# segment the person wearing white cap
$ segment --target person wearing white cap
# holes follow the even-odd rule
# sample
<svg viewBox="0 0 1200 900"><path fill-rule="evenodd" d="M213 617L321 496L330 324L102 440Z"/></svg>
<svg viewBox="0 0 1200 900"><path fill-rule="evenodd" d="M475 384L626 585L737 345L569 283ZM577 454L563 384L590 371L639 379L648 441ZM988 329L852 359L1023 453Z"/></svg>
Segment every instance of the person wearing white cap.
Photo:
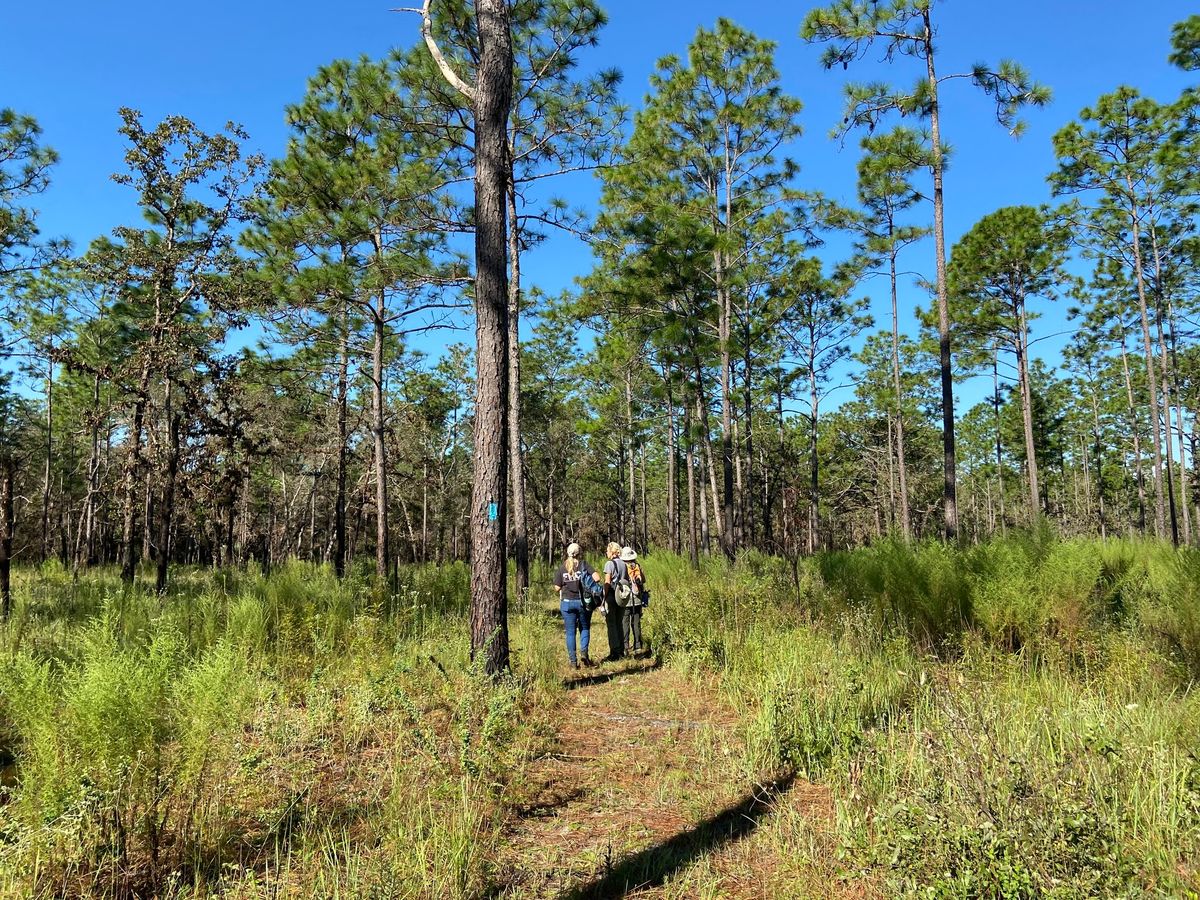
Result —
<svg viewBox="0 0 1200 900"><path fill-rule="evenodd" d="M592 606L592 588L600 588L592 569L581 557L581 547L573 542L567 548L565 560L555 573L553 584L560 597L560 611L564 622L565 644L570 667L580 669L580 659L583 666L590 667L595 665L589 658L590 626ZM576 636L578 632L579 656L576 652Z"/></svg>

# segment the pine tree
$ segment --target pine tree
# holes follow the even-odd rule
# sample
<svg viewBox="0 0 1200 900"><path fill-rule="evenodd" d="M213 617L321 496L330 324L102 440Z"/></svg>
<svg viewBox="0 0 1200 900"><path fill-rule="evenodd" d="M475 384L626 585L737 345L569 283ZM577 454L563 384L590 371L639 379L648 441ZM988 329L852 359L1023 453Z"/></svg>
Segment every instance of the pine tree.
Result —
<svg viewBox="0 0 1200 900"><path fill-rule="evenodd" d="M1038 314L1028 311L1031 299L1053 300L1071 280L1063 268L1068 242L1066 231L1049 223L1044 213L1030 206L1005 207L982 218L954 247L947 273L953 318L976 340L990 345L998 341L1011 349L1015 359L1025 447L1029 513L1032 521L1044 505L1039 487L1033 423L1033 400L1030 382L1029 320Z"/></svg>
<svg viewBox="0 0 1200 900"><path fill-rule="evenodd" d="M850 219L848 226L857 235L855 268L875 272L882 266L888 277L891 312L893 402L891 416L895 435L901 532L907 540L912 534L903 413L904 399L901 382L900 341L898 302L898 260L901 250L930 234L928 228L902 223L902 217L924 198L911 180L918 171L929 168L931 152L920 134L910 129L898 128L884 134L867 136L862 142L863 156L858 165L858 197L862 213Z"/></svg>
<svg viewBox="0 0 1200 900"><path fill-rule="evenodd" d="M778 156L801 132L797 119L801 103L783 92L774 62L774 44L756 37L722 18L713 30L700 29L689 48L686 61L670 55L659 62L645 109L636 116L634 131L625 152L625 164L606 175L605 201L611 230L684 246L681 235L694 235L710 250L708 264L695 270L711 295L712 310L691 312L715 331L720 409L721 459L720 533L722 550L731 558L739 547L735 458L734 365L739 349L738 316L750 323L758 310L747 306L755 296L766 296L764 274L779 270L765 261L763 250L802 227L786 208L797 198L790 185L796 169L792 161ZM700 403L701 415L707 417L706 403ZM689 268L698 261L689 253Z"/></svg>
<svg viewBox="0 0 1200 900"><path fill-rule="evenodd" d="M1059 159L1059 169L1049 177L1055 195L1096 195L1095 204L1081 216L1073 216L1078 238L1094 255L1115 258L1128 254L1142 334L1144 358L1148 379L1149 404L1153 453L1153 478L1156 534L1163 536L1166 528L1162 409L1151 324L1150 298L1147 286L1145 231L1160 219L1171 201L1169 175L1164 171L1162 149L1174 129L1167 109L1126 86L1098 99L1097 104L1080 112L1080 121L1067 125L1054 136L1055 151Z"/></svg>
<svg viewBox="0 0 1200 900"><path fill-rule="evenodd" d="M117 227L112 239L101 239L90 249L85 264L92 278L104 282L119 301L113 310L133 336L130 356L124 360L122 377L128 378L131 409L123 483L124 517L121 540L122 578L133 581L137 560L135 537L138 478L148 466L142 446L153 394L158 392L165 447L159 475L156 585L160 592L166 588L182 432L188 406L199 394L187 384L195 377L207 347L221 341L222 327L215 314L237 301L229 292L228 276L242 265L234 250L233 224L242 216L246 189L261 162L257 156L243 157L240 145L247 135L231 123L221 134L208 135L183 116L170 116L151 130L145 129L139 112L123 108L121 134L128 140L127 171L113 176L116 182L134 189L149 228ZM149 518L143 524L148 536L152 527Z"/></svg>
<svg viewBox="0 0 1200 900"><path fill-rule="evenodd" d="M339 61L322 68L310 82L308 96L287 111L294 132L285 157L273 163L262 201L256 205L256 227L244 239L260 256L279 306L296 314L300 340L319 339L336 371L337 471L335 568L343 574L346 560L345 509L351 359L358 355L358 323L366 323L376 510L376 575L385 578L391 565L388 487L386 375L388 348L395 333L417 331L429 323L431 315L454 302L442 298L441 288L462 278L447 256L441 218L446 203L445 185L462 175L441 136L411 126L411 101L389 62ZM320 323L308 323L310 313L318 313Z"/></svg>
<svg viewBox="0 0 1200 900"><path fill-rule="evenodd" d="M934 226L937 304L943 416L945 533L948 540L956 538L957 512L954 435L953 379L946 274L943 185L946 155L941 133L940 87L949 80L969 76L973 83L995 101L996 120L1016 136L1023 129L1017 115L1024 106L1043 106L1050 100L1050 90L1033 82L1022 67L1011 61L1003 61L994 69L977 64L970 73L937 74L932 0L887 0L866 5L856 0L840 0L809 12L800 32L807 41L829 43L823 59L826 68L845 67L863 57L874 44L882 43L888 61L901 54L925 61L925 71L911 90L903 91L882 83L848 85L845 117L840 132L864 125L872 130L890 113L921 116L930 122L930 168L933 184Z"/></svg>
<svg viewBox="0 0 1200 900"><path fill-rule="evenodd" d="M47 253L66 249L60 242L39 246L36 211L23 204L31 197L41 193L49 186L49 171L58 161L57 152L41 143L41 127L33 117L19 114L11 109L0 109L0 280L16 272L34 270L46 257Z"/></svg>

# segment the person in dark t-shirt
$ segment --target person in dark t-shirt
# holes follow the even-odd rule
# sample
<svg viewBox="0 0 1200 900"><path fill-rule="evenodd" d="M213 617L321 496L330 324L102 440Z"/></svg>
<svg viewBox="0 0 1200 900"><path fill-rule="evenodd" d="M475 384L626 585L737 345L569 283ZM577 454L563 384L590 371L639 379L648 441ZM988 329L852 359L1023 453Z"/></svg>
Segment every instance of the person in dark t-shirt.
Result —
<svg viewBox="0 0 1200 900"><path fill-rule="evenodd" d="M574 670L580 668L580 659L583 666L590 667L595 665L589 658L590 624L591 616L591 592L587 586L595 584L595 573L581 557L581 549L576 542L568 546L565 559L556 572L553 584L560 597L560 609L564 623L565 643L569 663ZM579 657L576 652L576 633L579 637Z"/></svg>

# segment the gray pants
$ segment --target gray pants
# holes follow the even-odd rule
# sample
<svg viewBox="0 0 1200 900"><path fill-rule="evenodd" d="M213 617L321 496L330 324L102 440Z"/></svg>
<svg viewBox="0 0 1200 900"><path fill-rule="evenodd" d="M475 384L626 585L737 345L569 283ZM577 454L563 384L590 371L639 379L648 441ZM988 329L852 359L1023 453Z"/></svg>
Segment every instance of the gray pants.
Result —
<svg viewBox="0 0 1200 900"><path fill-rule="evenodd" d="M641 626L642 607L631 605L624 608L622 618L623 643L628 652L637 652L643 650L643 644Z"/></svg>

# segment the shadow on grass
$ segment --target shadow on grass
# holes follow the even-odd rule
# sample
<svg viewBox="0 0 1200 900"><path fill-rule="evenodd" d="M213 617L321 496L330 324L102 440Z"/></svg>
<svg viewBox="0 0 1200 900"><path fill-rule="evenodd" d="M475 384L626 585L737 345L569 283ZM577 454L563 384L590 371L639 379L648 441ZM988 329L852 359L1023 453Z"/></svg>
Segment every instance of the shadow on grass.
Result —
<svg viewBox="0 0 1200 900"><path fill-rule="evenodd" d="M656 670L662 667L663 663L662 658L655 658L650 663L629 668L573 678L567 678L563 680L563 686L568 690L576 690L582 688L605 684L620 678L645 674Z"/></svg>
<svg viewBox="0 0 1200 900"><path fill-rule="evenodd" d="M741 840L753 833L772 812L777 799L792 789L796 775L788 774L768 784L757 787L741 801L693 827L665 841L622 860L599 877L564 895L567 900L614 900L634 891L662 887L670 877L710 851Z"/></svg>

